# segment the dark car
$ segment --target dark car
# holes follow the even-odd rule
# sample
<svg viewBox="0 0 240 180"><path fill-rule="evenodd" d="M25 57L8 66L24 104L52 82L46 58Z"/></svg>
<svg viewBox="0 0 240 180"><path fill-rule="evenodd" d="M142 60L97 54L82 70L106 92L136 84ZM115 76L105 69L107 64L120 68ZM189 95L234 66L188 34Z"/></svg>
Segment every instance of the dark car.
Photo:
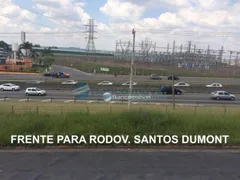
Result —
<svg viewBox="0 0 240 180"><path fill-rule="evenodd" d="M51 72L46 72L48 73L44 73L43 76L46 77L56 77L57 73Z"/></svg>
<svg viewBox="0 0 240 180"><path fill-rule="evenodd" d="M161 80L162 79L161 76L160 76L156 74L152 74L150 77L150 79L155 80Z"/></svg>
<svg viewBox="0 0 240 180"><path fill-rule="evenodd" d="M172 94L172 86L163 86L160 88L160 92L164 94ZM183 93L183 91L182 90L175 87L174 89L175 93L175 94L179 95Z"/></svg>
<svg viewBox="0 0 240 180"><path fill-rule="evenodd" d="M47 72L49 73L44 73L43 76L48 77L54 76L53 75L53 73L51 73Z"/></svg>
<svg viewBox="0 0 240 180"><path fill-rule="evenodd" d="M176 76L174 76L174 80L178 80L180 79ZM170 76L169 75L168 80L172 80L172 76Z"/></svg>
<svg viewBox="0 0 240 180"><path fill-rule="evenodd" d="M55 73L53 77L60 78L69 78L70 76L70 74L68 73L62 72L58 72L56 73Z"/></svg>

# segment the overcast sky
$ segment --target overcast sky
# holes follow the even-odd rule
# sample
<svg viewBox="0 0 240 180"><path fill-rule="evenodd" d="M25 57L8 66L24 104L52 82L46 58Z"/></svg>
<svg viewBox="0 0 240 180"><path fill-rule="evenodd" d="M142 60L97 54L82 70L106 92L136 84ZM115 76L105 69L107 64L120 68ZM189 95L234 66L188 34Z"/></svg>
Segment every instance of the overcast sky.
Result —
<svg viewBox="0 0 240 180"><path fill-rule="evenodd" d="M208 44L214 49L220 49L223 44L224 49L240 51L240 1L238 0L74 0L0 0L0 39L10 43L16 42L20 43L20 31L25 31L27 40L35 44L59 46L67 46L85 48L87 43L84 33L84 24L88 23L89 18L95 19L97 33L95 43L97 49L115 50L116 39L124 41L132 40L132 29L135 28L136 32L136 43L138 44L147 37L151 42L156 42L158 48L165 46L169 42L171 46L174 39L178 47L182 43L185 47L190 40L192 44L196 44L197 48L207 48ZM19 34L10 34L11 32Z"/></svg>

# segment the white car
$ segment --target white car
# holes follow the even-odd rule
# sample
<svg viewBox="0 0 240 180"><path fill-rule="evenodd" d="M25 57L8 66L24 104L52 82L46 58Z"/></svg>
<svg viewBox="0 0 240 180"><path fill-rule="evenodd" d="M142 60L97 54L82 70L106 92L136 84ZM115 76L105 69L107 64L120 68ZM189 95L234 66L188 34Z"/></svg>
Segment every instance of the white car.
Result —
<svg viewBox="0 0 240 180"><path fill-rule="evenodd" d="M113 85L113 83L109 81L103 81L97 84L98 85Z"/></svg>
<svg viewBox="0 0 240 180"><path fill-rule="evenodd" d="M44 81L40 80L33 80L26 82L29 84L37 84L44 83Z"/></svg>
<svg viewBox="0 0 240 180"><path fill-rule="evenodd" d="M10 83L7 83L0 85L0 90L5 91L19 91L20 90L20 86Z"/></svg>
<svg viewBox="0 0 240 180"><path fill-rule="evenodd" d="M206 85L206 87L224 87L219 83L213 83L209 85Z"/></svg>
<svg viewBox="0 0 240 180"><path fill-rule="evenodd" d="M215 91L211 93L211 97L212 99L221 100L235 100L235 95L229 93L225 91Z"/></svg>
<svg viewBox="0 0 240 180"><path fill-rule="evenodd" d="M174 85L174 86L181 87L189 87L190 85L184 82L179 82L175 84Z"/></svg>
<svg viewBox="0 0 240 180"><path fill-rule="evenodd" d="M36 87L30 87L25 90L25 95L27 96L31 96L29 95L34 96L45 96L46 95L46 91L44 90L42 90Z"/></svg>
<svg viewBox="0 0 240 180"><path fill-rule="evenodd" d="M60 83L63 84L77 84L77 81L71 80L67 80L67 81Z"/></svg>
<svg viewBox="0 0 240 180"><path fill-rule="evenodd" d="M126 82L121 84L124 86L129 86L130 85L130 81ZM138 85L137 84L136 82L132 82L133 87L134 85Z"/></svg>

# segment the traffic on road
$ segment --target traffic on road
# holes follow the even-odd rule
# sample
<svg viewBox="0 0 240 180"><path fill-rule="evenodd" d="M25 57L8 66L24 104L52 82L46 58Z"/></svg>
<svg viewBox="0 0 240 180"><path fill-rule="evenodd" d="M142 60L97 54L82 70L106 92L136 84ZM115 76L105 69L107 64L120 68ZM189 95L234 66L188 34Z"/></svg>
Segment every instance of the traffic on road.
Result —
<svg viewBox="0 0 240 180"><path fill-rule="evenodd" d="M212 103L211 101L219 100L217 101L221 104L223 100L236 101L236 99L238 103L238 95L235 95L230 92L225 91L221 90L216 90L207 95L206 93L200 94L192 94L187 92L179 87L165 86L161 86L154 92L149 92L146 94L155 95L166 95L166 98L156 98L156 96L150 101L155 102L160 102L160 101L164 102L172 100L173 88L176 96L176 102L198 102L203 101L206 103ZM18 85L10 83L5 83L0 85L0 99L5 97L10 98L22 98L25 96L32 96L45 97L57 99L74 99L75 97L72 90L45 90L40 88L36 86L29 85L26 89L23 89ZM95 93L91 91L91 87L87 95L86 99L97 100L102 100L104 92L99 90L96 94L96 88ZM70 80L60 83L61 86L69 85L73 86L78 83L77 81ZM100 86L108 85L113 85L108 81L104 81L97 84ZM118 92L124 91L128 93L129 88L127 87ZM126 82L124 86L129 86L130 82ZM135 94L142 95L142 92L137 92L139 93L134 92ZM137 84L136 82L133 82L133 86ZM239 103L240 105L240 100Z"/></svg>
<svg viewBox="0 0 240 180"><path fill-rule="evenodd" d="M73 99L74 97L73 90L76 85L81 82L85 82L84 78L86 78L86 83L87 85L88 80L94 79L96 81L96 85L101 93L95 94L91 92L91 85L89 85L90 90L87 95L87 99L97 100L102 99L104 92L100 91L103 87L114 87L118 88L122 91L128 92L130 84L129 77L102 75L97 76L88 74L84 74L70 69L58 69L54 67L54 71L43 74L44 80L40 79L38 81L35 75L35 80L29 80L21 87L16 83L6 82L7 80L2 84L0 86L0 98L7 97L11 98L12 97L21 98L25 96L35 96L35 98L43 98L47 97L51 98L68 99L66 98ZM207 103L216 102L223 103L226 101L233 102L238 102L238 95L231 92L231 89L225 90L224 82L226 82L225 80L221 79L211 81L210 82L211 78L198 78L190 77L192 78L181 77L181 78L176 75L171 75L167 77L161 76L157 74L151 74L150 77L136 76L135 75L134 80L132 83L133 89L140 87L143 89L144 87L149 88L148 83L155 83L154 87L157 87L157 93L165 96L168 98L152 99L150 100L154 102L165 101L171 101L173 96L173 89L175 96L177 102L183 101L190 102L197 102L204 101ZM190 90L196 86L200 79L202 83L197 86L200 88L205 88L209 89L208 93L201 93L191 94ZM54 85L46 89L44 85L47 84L46 87L50 84L49 82L49 78L57 78L61 81L55 81L58 83L58 87L63 87L56 91ZM81 81L76 80L75 81L76 77L83 77ZM168 81L173 79L175 82L172 88L172 82ZM68 77L68 80L62 81L59 79L64 79ZM69 70L72 73L65 73ZM161 84L163 81L166 83ZM69 88L66 87L72 87L73 89ZM152 91L150 94L154 94Z"/></svg>

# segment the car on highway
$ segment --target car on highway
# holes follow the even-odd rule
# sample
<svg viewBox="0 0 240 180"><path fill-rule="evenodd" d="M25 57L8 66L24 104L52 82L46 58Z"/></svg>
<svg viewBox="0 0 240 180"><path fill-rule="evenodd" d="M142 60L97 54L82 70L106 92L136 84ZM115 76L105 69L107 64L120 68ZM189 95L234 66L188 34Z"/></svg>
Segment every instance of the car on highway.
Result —
<svg viewBox="0 0 240 180"><path fill-rule="evenodd" d="M44 90L42 90L36 87L28 87L25 91L25 95L28 96L45 96L46 95L46 91Z"/></svg>
<svg viewBox="0 0 240 180"><path fill-rule="evenodd" d="M113 83L109 81L103 81L97 84L98 85L102 85L106 86L113 85Z"/></svg>
<svg viewBox="0 0 240 180"><path fill-rule="evenodd" d="M79 82L72 80L68 80L63 82L60 84L65 84L70 85L77 84Z"/></svg>
<svg viewBox="0 0 240 180"><path fill-rule="evenodd" d="M161 80L162 78L162 77L156 74L151 74L150 77L151 80Z"/></svg>
<svg viewBox="0 0 240 180"><path fill-rule="evenodd" d="M225 91L215 91L211 93L211 97L212 99L221 100L235 100L235 95L232 94Z"/></svg>
<svg viewBox="0 0 240 180"><path fill-rule="evenodd" d="M20 90L20 86L10 83L7 83L0 85L0 90L3 91L19 91Z"/></svg>
<svg viewBox="0 0 240 180"><path fill-rule="evenodd" d="M57 73L50 72L46 72L48 73L44 73L43 76L48 77L52 77Z"/></svg>
<svg viewBox="0 0 240 180"><path fill-rule="evenodd" d="M179 80L179 77L175 76L174 75L174 80ZM168 80L172 80L172 76L170 76L169 75Z"/></svg>
<svg viewBox="0 0 240 180"><path fill-rule="evenodd" d="M205 86L207 87L223 87L222 84L218 83L213 83L211 84Z"/></svg>
<svg viewBox="0 0 240 180"><path fill-rule="evenodd" d="M174 85L174 86L179 87L187 87L191 86L187 83L183 82L179 82L175 84Z"/></svg>
<svg viewBox="0 0 240 180"><path fill-rule="evenodd" d="M124 86L129 86L130 85L130 81L126 82L121 84ZM138 85L137 84L136 82L132 82L133 87L134 85Z"/></svg>
<svg viewBox="0 0 240 180"><path fill-rule="evenodd" d="M26 83L31 84L37 84L44 83L44 81L40 80L31 80Z"/></svg>
<svg viewBox="0 0 240 180"><path fill-rule="evenodd" d="M173 94L172 91L172 86L162 86L159 91L160 92L164 94ZM174 88L174 90L175 94L180 95L183 93L183 90L176 88Z"/></svg>
<svg viewBox="0 0 240 180"><path fill-rule="evenodd" d="M61 72L56 72L58 73L54 73L52 77L61 78L69 78L70 76L70 74L69 73Z"/></svg>

